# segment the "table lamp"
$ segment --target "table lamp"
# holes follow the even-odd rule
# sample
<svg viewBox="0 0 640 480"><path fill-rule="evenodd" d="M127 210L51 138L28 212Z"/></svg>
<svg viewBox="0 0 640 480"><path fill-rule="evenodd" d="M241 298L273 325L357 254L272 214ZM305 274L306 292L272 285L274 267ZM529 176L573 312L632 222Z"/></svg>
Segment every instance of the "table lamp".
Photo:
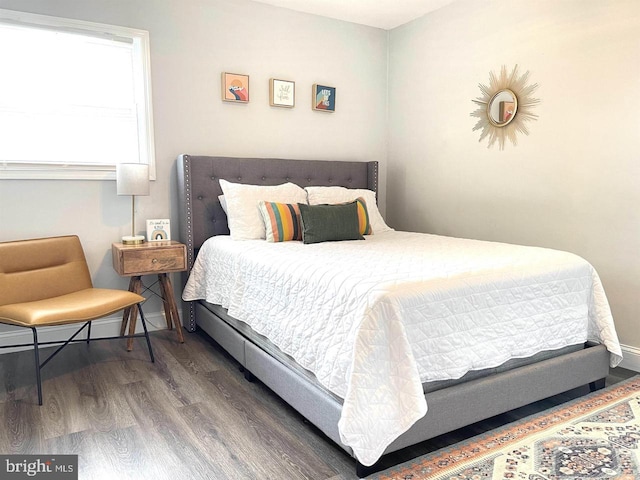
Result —
<svg viewBox="0 0 640 480"><path fill-rule="evenodd" d="M122 236L122 243L126 245L142 244L145 240L144 235L135 235L135 196L140 195L145 196L149 195L149 168L147 164L133 163L121 163L116 165L116 173L117 195L131 195L132 199L132 211L131 236Z"/></svg>

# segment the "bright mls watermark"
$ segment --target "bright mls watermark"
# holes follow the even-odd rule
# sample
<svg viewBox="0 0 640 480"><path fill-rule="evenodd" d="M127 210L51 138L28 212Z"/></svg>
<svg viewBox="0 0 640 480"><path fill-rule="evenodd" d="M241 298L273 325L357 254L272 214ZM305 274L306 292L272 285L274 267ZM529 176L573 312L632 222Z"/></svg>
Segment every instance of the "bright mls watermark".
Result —
<svg viewBox="0 0 640 480"><path fill-rule="evenodd" d="M0 455L0 479L14 480L26 479L69 480L78 480L78 455Z"/></svg>

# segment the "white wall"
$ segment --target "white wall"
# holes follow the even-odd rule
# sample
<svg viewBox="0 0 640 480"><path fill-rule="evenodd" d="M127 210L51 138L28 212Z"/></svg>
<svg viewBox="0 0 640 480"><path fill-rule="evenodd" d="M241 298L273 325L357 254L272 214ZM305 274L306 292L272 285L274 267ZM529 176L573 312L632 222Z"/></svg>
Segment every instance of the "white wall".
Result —
<svg viewBox="0 0 640 480"><path fill-rule="evenodd" d="M640 208L640 119L640 3L636 0L461 0L390 32L293 12L243 0L0 0L0 7L145 29L150 31L154 114L158 180L151 186L151 196L139 198L138 218L172 218L175 237L178 219L174 160L179 153L220 155L377 160L381 163L381 203L384 208L388 172L387 221L397 228L559 248L579 253L596 266L607 290L622 343L640 353L640 331L638 327L640 275ZM0 181L0 241L77 232L82 239L96 286L124 287L128 284L111 270L110 243L129 231L129 198L116 196L114 181L6 181ZM489 71L518 63L539 85L539 121L531 124L531 136L520 136L519 146L498 151L478 142L471 100L481 95L477 83L487 83ZM251 104L237 105L220 102L221 71L251 74ZM268 79L273 76L297 81L297 107L291 111L268 106ZM322 81L337 87L337 113L327 114L310 111L310 85ZM386 92L390 99L388 120L386 114ZM387 88L387 36L389 77Z"/></svg>
<svg viewBox="0 0 640 480"><path fill-rule="evenodd" d="M150 34L153 100L158 180L152 183L150 197L139 197L136 202L140 231L146 218L172 218L172 236L177 237L178 218L175 165L175 158L182 153L206 155L278 157L308 159L375 160L380 161L382 202L384 202L386 162L386 103L387 33L381 30L294 12L244 0L55 0L0 0L0 8L86 20L148 30ZM127 288L127 280L117 276L111 267L111 243L130 232L130 197L116 197L115 181L37 181L1 180L0 185L0 241L64 234L78 234L83 242L96 286ZM220 76L222 71L250 74L251 100L246 106L221 102ZM294 109L269 107L268 84L270 76L296 81L296 105ZM336 113L331 114L311 111L311 85L317 82L337 87ZM151 308L159 316L160 305L156 303Z"/></svg>
<svg viewBox="0 0 640 480"><path fill-rule="evenodd" d="M640 3L636 0L528 0L490 1L461 0L389 33L389 141L387 219L395 228L550 247L572 251L588 259L599 272L608 295L621 341L630 353L640 353L640 254L640 74ZM531 82L539 83L537 94L543 102L535 109L540 119L530 124L530 136L520 135L517 148L508 143L503 151L478 143L479 133L471 131L478 119L469 116L476 107L471 100L481 96L478 83L488 84L490 70L498 73L502 64L510 68L516 64L531 72Z"/></svg>

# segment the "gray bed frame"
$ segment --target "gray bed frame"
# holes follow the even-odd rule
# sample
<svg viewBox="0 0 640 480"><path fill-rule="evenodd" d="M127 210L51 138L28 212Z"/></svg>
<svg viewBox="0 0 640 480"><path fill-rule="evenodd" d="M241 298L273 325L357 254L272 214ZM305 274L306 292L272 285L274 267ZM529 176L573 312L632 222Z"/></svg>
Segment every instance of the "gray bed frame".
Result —
<svg viewBox="0 0 640 480"><path fill-rule="evenodd" d="M585 348L531 364L428 392L426 396L429 408L427 414L390 445L384 453L389 453L542 399L588 384L592 390L602 387L609 370L609 354L603 345L585 345ZM188 269L184 277L185 282L200 247L205 240L213 235L229 235L226 216L218 199L222 193L218 180L222 178L232 182L262 185L275 185L289 181L301 186L320 185L325 186L338 185L350 188L367 188L377 192L378 162L360 162L195 156L179 155L177 162L180 211L180 232L182 242L187 245ZM224 311L204 302L184 302L183 324L190 332L200 327L239 362L248 376L254 375L352 456L351 449L341 443L337 427L342 405L340 400L321 387L309 374L292 367L247 328L240 328L224 315ZM356 469L359 477L376 470L376 466L365 467L356 461Z"/></svg>

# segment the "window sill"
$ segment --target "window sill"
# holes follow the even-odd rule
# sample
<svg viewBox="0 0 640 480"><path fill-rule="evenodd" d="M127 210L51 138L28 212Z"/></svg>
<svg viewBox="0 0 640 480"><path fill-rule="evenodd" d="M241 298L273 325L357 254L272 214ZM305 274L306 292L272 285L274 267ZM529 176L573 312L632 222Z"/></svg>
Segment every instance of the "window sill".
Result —
<svg viewBox="0 0 640 480"><path fill-rule="evenodd" d="M115 180L116 176L115 171L115 165L85 165L43 164L4 164L0 162L0 180ZM150 165L149 180L156 180L155 169Z"/></svg>

